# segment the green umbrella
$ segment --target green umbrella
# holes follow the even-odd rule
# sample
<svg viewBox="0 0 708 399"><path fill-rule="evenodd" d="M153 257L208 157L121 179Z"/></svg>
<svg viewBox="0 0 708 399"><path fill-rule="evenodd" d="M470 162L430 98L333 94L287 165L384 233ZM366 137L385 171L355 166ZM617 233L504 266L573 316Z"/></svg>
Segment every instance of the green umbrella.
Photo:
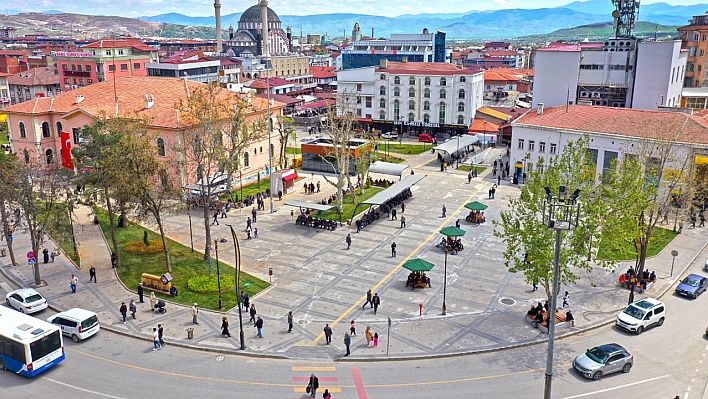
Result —
<svg viewBox="0 0 708 399"><path fill-rule="evenodd" d="M488 206L480 202L476 201L464 205L466 206L464 207L473 211L479 211L484 210L488 208Z"/></svg>
<svg viewBox="0 0 708 399"><path fill-rule="evenodd" d="M466 231L454 226L449 226L440 230L440 233L448 237L460 237L465 235Z"/></svg>
<svg viewBox="0 0 708 399"><path fill-rule="evenodd" d="M417 258L415 259L411 259L407 261L403 264L403 267L413 272L426 272L431 270L435 265L429 262L422 259Z"/></svg>

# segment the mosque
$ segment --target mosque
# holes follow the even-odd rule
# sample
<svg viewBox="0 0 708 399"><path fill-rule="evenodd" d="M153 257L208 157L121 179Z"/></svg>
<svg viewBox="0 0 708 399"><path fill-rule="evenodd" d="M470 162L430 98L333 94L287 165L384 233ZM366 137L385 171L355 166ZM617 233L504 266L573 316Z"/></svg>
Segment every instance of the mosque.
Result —
<svg viewBox="0 0 708 399"><path fill-rule="evenodd" d="M244 11L239 20L236 31L231 25L228 30L229 34L229 39L224 44L224 51L227 56L232 56L250 58L264 56L263 27L266 23L266 34L268 38L268 51L270 56L284 55L292 52L292 34L291 27L287 27L287 33L283 31L281 21L276 13L267 6L267 0L260 0L258 4L251 7ZM265 16L264 8L267 9L267 22Z"/></svg>

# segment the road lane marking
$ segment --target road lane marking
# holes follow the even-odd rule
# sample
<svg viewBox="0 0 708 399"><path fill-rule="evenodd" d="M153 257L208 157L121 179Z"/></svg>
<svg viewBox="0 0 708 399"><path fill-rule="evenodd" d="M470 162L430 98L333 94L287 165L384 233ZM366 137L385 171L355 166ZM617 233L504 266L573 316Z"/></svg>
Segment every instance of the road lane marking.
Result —
<svg viewBox="0 0 708 399"><path fill-rule="evenodd" d="M338 377L318 377L318 381L323 382L339 382L339 381ZM293 377L293 381L296 382L309 382L310 377Z"/></svg>
<svg viewBox="0 0 708 399"><path fill-rule="evenodd" d="M352 367L351 370L357 391L359 398L360 399L368 399L368 397L366 393L361 376L357 367Z"/></svg>
<svg viewBox="0 0 708 399"><path fill-rule="evenodd" d="M485 181L482 186L475 190L473 194L468 197L455 211L450 213L450 216L445 219L436 230L415 249L396 266L375 285L370 289L374 292L393 276L397 272L401 269L403 264L410 259L434 238L444 226L448 225L463 208L469 202L483 190L488 185ZM330 323L330 327L334 328L337 324L346 318L352 311L360 306L366 300L366 295L362 295L362 297L340 315L334 322ZM313 343L316 343L324 337L324 332L322 332L314 339Z"/></svg>
<svg viewBox="0 0 708 399"><path fill-rule="evenodd" d="M337 387L327 387L321 386L317 389L323 392L324 392L325 389L328 389L330 393L334 392L335 393L341 393L341 388ZM297 393L307 393L306 391L306 387L294 387L294 392Z"/></svg>
<svg viewBox="0 0 708 399"><path fill-rule="evenodd" d="M82 391L94 395L96 395L108 398L117 399L125 399L125 398L107 394L83 388L62 382L49 378L44 378L44 379L57 384L76 390Z"/></svg>
<svg viewBox="0 0 708 399"><path fill-rule="evenodd" d="M313 372L311 371L326 372L334 372L336 371L336 367L327 367L323 366L319 367L315 366L292 366L290 371L308 371Z"/></svg>
<svg viewBox="0 0 708 399"><path fill-rule="evenodd" d="M670 375L666 375L660 376L635 382L614 387L596 391L562 398L563 399L572 399L584 397L599 394L608 392L633 386L665 378L670 377Z"/></svg>
<svg viewBox="0 0 708 399"><path fill-rule="evenodd" d="M9 285L6 282L2 281L4 282L0 282L0 288L2 288L5 292L9 293L9 292L13 291Z"/></svg>

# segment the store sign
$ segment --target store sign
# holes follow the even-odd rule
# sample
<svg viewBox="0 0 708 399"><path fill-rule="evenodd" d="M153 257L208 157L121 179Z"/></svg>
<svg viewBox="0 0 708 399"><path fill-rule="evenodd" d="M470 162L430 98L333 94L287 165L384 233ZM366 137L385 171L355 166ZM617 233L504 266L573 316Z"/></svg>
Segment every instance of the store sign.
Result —
<svg viewBox="0 0 708 399"><path fill-rule="evenodd" d="M382 54L395 55L397 54L397 50L371 50L371 54Z"/></svg>
<svg viewBox="0 0 708 399"><path fill-rule="evenodd" d="M54 56L61 57L83 58L89 58L95 56L91 53L85 52L67 52L59 51L54 53Z"/></svg>

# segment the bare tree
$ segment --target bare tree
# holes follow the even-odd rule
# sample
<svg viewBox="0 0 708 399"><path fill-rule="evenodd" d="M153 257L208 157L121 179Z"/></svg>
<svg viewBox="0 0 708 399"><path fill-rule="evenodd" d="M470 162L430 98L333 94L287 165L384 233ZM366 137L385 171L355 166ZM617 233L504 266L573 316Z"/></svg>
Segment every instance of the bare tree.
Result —
<svg viewBox="0 0 708 399"><path fill-rule="evenodd" d="M288 146L288 142L290 138L295 132L291 125L295 119L284 115L280 115L277 119L274 130L278 132L279 138L279 150L278 165L281 169L286 167L286 150Z"/></svg>

